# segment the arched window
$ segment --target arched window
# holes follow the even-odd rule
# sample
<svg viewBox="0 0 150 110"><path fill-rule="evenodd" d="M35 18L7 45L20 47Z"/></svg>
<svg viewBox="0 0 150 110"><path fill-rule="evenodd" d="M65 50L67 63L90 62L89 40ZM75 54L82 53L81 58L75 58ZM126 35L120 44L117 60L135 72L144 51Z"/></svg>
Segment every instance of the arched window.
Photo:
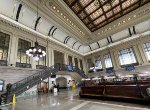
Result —
<svg viewBox="0 0 150 110"><path fill-rule="evenodd" d="M3 90L4 85L4 81L2 80L0 80L0 92L4 91Z"/></svg>
<svg viewBox="0 0 150 110"><path fill-rule="evenodd" d="M110 68L113 67L111 58L110 54L106 54L105 56L104 54L104 59L106 68Z"/></svg>
<svg viewBox="0 0 150 110"><path fill-rule="evenodd" d="M6 63L4 62L7 61L8 56L8 52L9 46L10 36L4 33L0 32L0 65L5 66L8 64Z"/></svg>
<svg viewBox="0 0 150 110"><path fill-rule="evenodd" d="M133 64L137 63L136 58L136 57L132 48L128 48L126 49L121 50L118 52L119 56L120 64L123 65Z"/></svg>

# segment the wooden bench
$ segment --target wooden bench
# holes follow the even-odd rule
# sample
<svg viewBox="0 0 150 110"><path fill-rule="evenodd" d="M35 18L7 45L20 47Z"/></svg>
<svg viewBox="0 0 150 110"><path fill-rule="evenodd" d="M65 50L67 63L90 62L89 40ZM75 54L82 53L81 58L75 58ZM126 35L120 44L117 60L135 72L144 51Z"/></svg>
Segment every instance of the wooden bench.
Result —
<svg viewBox="0 0 150 110"><path fill-rule="evenodd" d="M150 98L148 94L147 93L147 88L150 88L150 82L138 82L138 84L136 84L132 82L124 82L120 83L105 83L95 86L81 87L80 94L81 98L83 96L92 96L107 97L120 98L141 99L148 99Z"/></svg>

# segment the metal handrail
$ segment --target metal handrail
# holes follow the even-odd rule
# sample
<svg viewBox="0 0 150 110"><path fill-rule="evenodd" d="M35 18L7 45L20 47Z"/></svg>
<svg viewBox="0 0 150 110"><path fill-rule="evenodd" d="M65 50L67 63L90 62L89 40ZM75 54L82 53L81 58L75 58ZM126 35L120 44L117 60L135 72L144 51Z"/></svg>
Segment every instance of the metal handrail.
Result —
<svg viewBox="0 0 150 110"><path fill-rule="evenodd" d="M56 74L59 71L66 71L68 70L68 66L69 66L71 65L60 64L56 64L43 70L39 72L25 78L13 84L12 84L10 88L8 88L6 95L7 104L10 100L11 101L13 94L16 94L16 96L19 95L25 91L29 89L39 83L43 81L41 80L44 80L49 77ZM79 69L78 67L72 66L72 72L77 72L81 77L86 78L88 77L84 74L84 71Z"/></svg>

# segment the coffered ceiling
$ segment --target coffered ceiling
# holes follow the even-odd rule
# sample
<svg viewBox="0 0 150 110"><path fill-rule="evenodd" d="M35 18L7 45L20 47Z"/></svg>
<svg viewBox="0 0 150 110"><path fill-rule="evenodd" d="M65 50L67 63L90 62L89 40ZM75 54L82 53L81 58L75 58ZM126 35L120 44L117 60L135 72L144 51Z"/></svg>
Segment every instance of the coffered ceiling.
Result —
<svg viewBox="0 0 150 110"><path fill-rule="evenodd" d="M149 2L150 0L63 0L68 6L79 18L91 32L93 32L99 29L115 20L125 15Z"/></svg>

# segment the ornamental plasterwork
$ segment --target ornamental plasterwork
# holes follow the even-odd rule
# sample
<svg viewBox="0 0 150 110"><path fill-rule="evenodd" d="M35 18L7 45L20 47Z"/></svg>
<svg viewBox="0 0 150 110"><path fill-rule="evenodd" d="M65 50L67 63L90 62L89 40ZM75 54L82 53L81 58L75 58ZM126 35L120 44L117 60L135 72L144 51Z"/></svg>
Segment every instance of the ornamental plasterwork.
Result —
<svg viewBox="0 0 150 110"><path fill-rule="evenodd" d="M35 34L33 34L33 33L28 31L24 29L19 27L7 22L4 20L0 19L0 21L5 27L5 30L8 30L7 33L11 33L11 35L15 35L14 34L18 37L20 36L24 36L24 38L26 38L31 39L28 41L35 41ZM72 55L79 56L77 57L81 59L81 55L78 54L74 52L69 52L72 51L68 49L59 45L59 44L53 42L49 40L49 44L48 44L50 48L58 50L60 49L61 50L62 48L63 52L64 53L68 53ZM37 38L40 39L44 40L42 43L42 45L45 40L44 38ZM10 25L12 30L8 29L9 27L10 29ZM14 33L14 31L15 29L17 33ZM0 27L0 28L4 28L4 27ZM21 32L22 31L24 32Z"/></svg>
<svg viewBox="0 0 150 110"><path fill-rule="evenodd" d="M91 33L91 35L87 32L85 32L86 36L86 37L84 38L86 42L89 39L87 38L92 38L92 41L89 42L95 42L99 40L109 36L118 32L122 30L138 23L141 22L141 18L143 18L144 21L144 17L145 19L148 13L149 15L148 11L145 13L146 10L150 8L150 5L148 4L145 5L134 11L133 11L130 13L120 18L109 24L98 30L93 33ZM61 4L58 2L59 6L59 7L58 6L57 4L57 8L59 8L60 8ZM51 7L56 5L54 2L51 6ZM74 15L72 13L68 13L72 16ZM74 19L71 19L75 22L77 20L75 19L73 20ZM82 24L75 24L77 25L81 25ZM82 28L85 30L87 29ZM68 9L67 11L69 12ZM84 26L80 26L82 27Z"/></svg>
<svg viewBox="0 0 150 110"><path fill-rule="evenodd" d="M98 38L99 37L107 35L108 32L111 36L110 32L111 33L113 34L122 30L125 28L129 27L135 24L137 24L137 22L141 22L147 19L149 19L150 16L150 6L149 4L136 10L132 12L127 15L126 15L123 17L109 24L103 28L97 31L96 31L95 35L96 33ZM148 15L149 17L147 17ZM142 20L141 19L142 17Z"/></svg>

